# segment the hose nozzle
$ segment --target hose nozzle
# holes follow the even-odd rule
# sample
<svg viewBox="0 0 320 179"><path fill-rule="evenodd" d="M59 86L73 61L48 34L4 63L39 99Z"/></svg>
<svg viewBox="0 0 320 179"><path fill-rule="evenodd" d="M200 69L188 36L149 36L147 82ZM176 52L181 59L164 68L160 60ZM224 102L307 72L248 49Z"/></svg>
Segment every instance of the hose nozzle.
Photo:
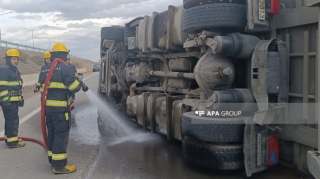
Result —
<svg viewBox="0 0 320 179"><path fill-rule="evenodd" d="M88 86L83 83L82 84L82 91L85 92L89 90Z"/></svg>
<svg viewBox="0 0 320 179"><path fill-rule="evenodd" d="M83 82L83 77L82 73L78 73L77 75L76 73L76 78L78 79L81 84L82 91L85 92L89 90L88 86Z"/></svg>

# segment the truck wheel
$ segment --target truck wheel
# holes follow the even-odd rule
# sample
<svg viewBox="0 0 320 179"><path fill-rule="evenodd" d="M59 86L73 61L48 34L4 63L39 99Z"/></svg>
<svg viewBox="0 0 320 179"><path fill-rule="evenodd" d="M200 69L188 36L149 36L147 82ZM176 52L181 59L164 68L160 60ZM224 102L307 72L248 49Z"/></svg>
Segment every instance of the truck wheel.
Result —
<svg viewBox="0 0 320 179"><path fill-rule="evenodd" d="M187 33L194 34L198 33L204 30L215 32L222 32L227 33L240 32L244 30L247 23L246 10L246 5L239 4L233 3L215 3L213 4L208 4L204 6L197 6L186 9L183 15L183 31Z"/></svg>
<svg viewBox="0 0 320 179"><path fill-rule="evenodd" d="M242 144L236 145L221 145L201 143L193 140L187 137L183 137L183 157L185 162L190 165L197 167L206 169L223 170L233 170L240 169L244 167L244 159L243 148Z"/></svg>
<svg viewBox="0 0 320 179"><path fill-rule="evenodd" d="M246 4L246 0L230 0L232 1L228 0L183 0L183 4L185 9L188 9L195 6L207 4L218 3L231 3L244 4L244 5Z"/></svg>
<svg viewBox="0 0 320 179"><path fill-rule="evenodd" d="M124 28L122 27L102 27L101 30L101 39L116 40L123 40L124 38Z"/></svg>
<svg viewBox="0 0 320 179"><path fill-rule="evenodd" d="M194 112L187 112L182 114L182 134L189 137L199 141L208 142L224 143L243 142L244 130L245 125L243 118L239 117L231 118L215 118L203 117L194 115Z"/></svg>

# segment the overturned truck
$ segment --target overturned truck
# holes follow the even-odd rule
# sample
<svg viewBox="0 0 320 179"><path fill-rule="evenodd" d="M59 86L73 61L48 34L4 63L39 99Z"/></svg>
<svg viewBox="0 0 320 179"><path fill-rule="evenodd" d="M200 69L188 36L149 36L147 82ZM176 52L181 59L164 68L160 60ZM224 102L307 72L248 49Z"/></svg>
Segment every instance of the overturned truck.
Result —
<svg viewBox="0 0 320 179"><path fill-rule="evenodd" d="M271 166L279 164L298 169L299 171L319 177L318 138L318 107L315 102L319 100L319 66L317 42L318 16L317 1L273 0L184 0L181 6L170 6L163 12L136 18L122 26L102 27L100 44L101 66L98 93L100 97L119 105L143 128L166 135L169 140L182 140L184 160L188 163L199 167L220 170L232 170L244 168L248 177ZM313 104L308 106L301 104Z"/></svg>

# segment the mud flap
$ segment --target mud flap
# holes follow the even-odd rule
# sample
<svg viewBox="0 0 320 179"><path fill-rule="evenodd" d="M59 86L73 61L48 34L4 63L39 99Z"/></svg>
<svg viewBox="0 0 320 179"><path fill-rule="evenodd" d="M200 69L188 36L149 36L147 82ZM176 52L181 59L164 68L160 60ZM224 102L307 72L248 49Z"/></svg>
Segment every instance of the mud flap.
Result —
<svg viewBox="0 0 320 179"><path fill-rule="evenodd" d="M261 40L256 46L252 56L252 60L251 69L252 67L251 83L253 95L257 103L259 110L255 114L254 118L254 122L261 125L270 124L274 122L277 112L281 112L281 115L287 114L288 91L287 76L287 65L286 44L281 41L277 41L275 38L270 40ZM275 67L280 69L280 74L273 72L273 67L269 67L270 60L268 57L268 53L271 51L278 53L280 59L279 66ZM275 87L279 90L273 91L275 90L271 82L274 78L275 75L279 75L280 81L277 87ZM267 96L271 94L277 96L277 103L269 103L269 96Z"/></svg>
<svg viewBox="0 0 320 179"><path fill-rule="evenodd" d="M253 123L253 118L252 117L248 118L245 118L245 124L246 122L244 133L244 161L247 178L252 176L252 174L260 172L267 169L268 167L268 135L269 137L268 131L268 127L266 126L261 126Z"/></svg>

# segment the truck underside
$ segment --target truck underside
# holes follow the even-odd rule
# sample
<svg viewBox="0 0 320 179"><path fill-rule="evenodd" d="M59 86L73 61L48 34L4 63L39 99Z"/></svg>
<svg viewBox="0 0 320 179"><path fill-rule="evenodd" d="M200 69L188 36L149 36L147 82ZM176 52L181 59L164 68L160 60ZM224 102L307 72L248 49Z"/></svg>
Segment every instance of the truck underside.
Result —
<svg viewBox="0 0 320 179"><path fill-rule="evenodd" d="M216 0L210 1L184 0L181 6L169 6L166 11L159 13L155 12L150 16L138 17L122 26L101 27L101 63L98 95L121 108L143 128L166 135L168 140L182 140L183 157L186 162L197 167L219 170L232 170L244 168L248 177L278 163L298 169L308 175L307 152L317 149L317 139L311 139L310 136L318 137L316 126L315 108L300 105L300 103L315 103L317 86L317 33L318 23L317 8L307 6L299 1L277 0ZM299 13L304 13L310 17L301 17L306 21L290 19L293 14L299 16ZM293 124L291 118L299 123ZM288 106L295 102L295 107Z"/></svg>

